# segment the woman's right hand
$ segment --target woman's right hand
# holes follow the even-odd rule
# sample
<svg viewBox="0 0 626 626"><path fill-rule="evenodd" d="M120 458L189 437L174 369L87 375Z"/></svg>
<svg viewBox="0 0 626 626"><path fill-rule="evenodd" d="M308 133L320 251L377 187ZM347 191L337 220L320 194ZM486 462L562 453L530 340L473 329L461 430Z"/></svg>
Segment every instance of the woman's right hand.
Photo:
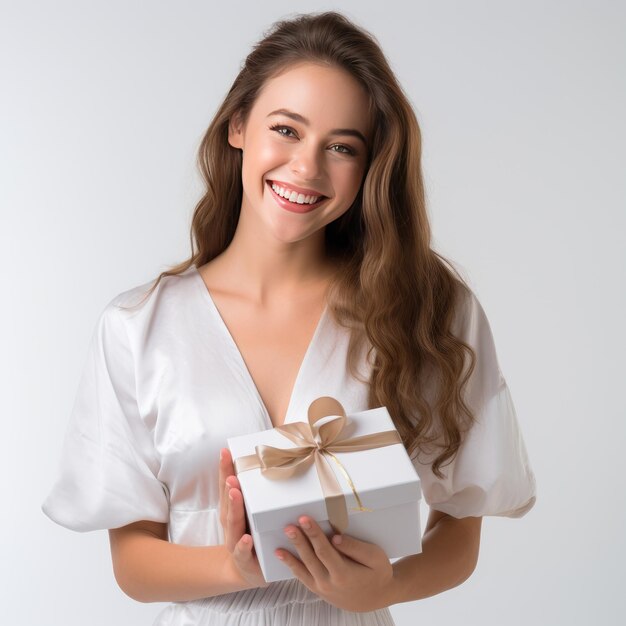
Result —
<svg viewBox="0 0 626 626"><path fill-rule="evenodd" d="M231 556L233 564L240 575L252 587L265 587L269 585L264 578L254 549L252 536L246 533L246 517L244 504L239 481L235 474L231 453L227 448L222 448L220 452L219 473L220 505L220 521L224 532L225 544Z"/></svg>

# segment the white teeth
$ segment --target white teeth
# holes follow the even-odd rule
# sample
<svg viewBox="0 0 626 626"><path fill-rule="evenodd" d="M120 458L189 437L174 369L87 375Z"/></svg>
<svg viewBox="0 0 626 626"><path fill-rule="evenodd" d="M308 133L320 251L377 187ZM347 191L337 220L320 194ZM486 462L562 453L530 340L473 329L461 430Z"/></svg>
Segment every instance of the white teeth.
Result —
<svg viewBox="0 0 626 626"><path fill-rule="evenodd" d="M300 204L313 204L317 202L322 196L315 196L300 194L294 191L290 191L279 186L272 182L271 186L274 191L279 195L284 198L292 202Z"/></svg>

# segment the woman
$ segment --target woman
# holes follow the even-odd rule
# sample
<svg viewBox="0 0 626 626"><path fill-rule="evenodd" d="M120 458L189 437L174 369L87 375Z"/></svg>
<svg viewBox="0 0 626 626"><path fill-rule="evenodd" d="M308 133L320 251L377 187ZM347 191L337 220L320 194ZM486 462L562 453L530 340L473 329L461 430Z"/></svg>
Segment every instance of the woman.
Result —
<svg viewBox="0 0 626 626"><path fill-rule="evenodd" d="M207 188L192 217L192 257L154 280L118 295L105 307L96 328L65 443L61 475L42 509L54 521L75 530L109 529L115 576L122 590L139 601L172 601L155 624L393 624L388 606L433 595L462 583L473 572L478 556L482 515L523 516L535 502L535 482L484 311L465 282L432 250L420 162L421 142L416 116L374 38L338 13L330 12L281 21L254 48L202 140L199 163ZM390 564L381 548L344 535L340 544L328 539L313 520L301 518L286 528L286 548L276 553L293 571L294 579L267 584L262 577L246 523L242 499L225 438L299 420L309 403L321 394L338 398L349 413L386 405L415 464L430 511L421 552Z"/></svg>

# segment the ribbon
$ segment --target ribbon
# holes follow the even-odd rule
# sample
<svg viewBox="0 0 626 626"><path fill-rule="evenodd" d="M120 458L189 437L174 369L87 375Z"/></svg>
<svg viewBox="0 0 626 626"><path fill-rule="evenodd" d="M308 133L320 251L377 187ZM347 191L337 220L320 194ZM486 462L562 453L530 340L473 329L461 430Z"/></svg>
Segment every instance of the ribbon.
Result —
<svg viewBox="0 0 626 626"><path fill-rule="evenodd" d="M311 403L308 410L308 422L294 422L273 428L299 446L290 448L279 448L262 444L255 446L255 454L239 457L233 461L236 474L255 469L260 469L263 475L271 479L287 479L314 463L323 492L329 521L335 532L342 533L348 528L348 516L346 499L331 467L329 457L337 463L350 485L359 505L359 510L369 510L364 508L349 475L332 452L350 452L367 450L403 442L397 430L384 431L351 438L341 438L342 432L347 424L347 418L343 406L334 398L326 396L318 398ZM331 418L319 424L325 418Z"/></svg>

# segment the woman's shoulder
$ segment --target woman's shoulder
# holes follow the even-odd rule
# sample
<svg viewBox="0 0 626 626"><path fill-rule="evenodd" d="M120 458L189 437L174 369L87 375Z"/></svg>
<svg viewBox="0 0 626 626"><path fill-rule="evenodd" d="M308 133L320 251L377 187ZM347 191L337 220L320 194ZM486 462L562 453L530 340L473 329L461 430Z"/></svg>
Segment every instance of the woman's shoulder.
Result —
<svg viewBox="0 0 626 626"><path fill-rule="evenodd" d="M497 392L506 382L500 367L494 334L490 320L480 298L474 289L464 284L458 303L458 308L455 313L452 329L453 334L471 348L475 358L474 369L466 393L471 394L471 388L476 387L478 392L489 397Z"/></svg>
<svg viewBox="0 0 626 626"><path fill-rule="evenodd" d="M96 325L96 331L104 343L118 346L125 345L130 346L139 359L142 352L156 346L164 346L163 341L176 343L187 328L191 328L201 313L202 299L198 297L198 286L193 273L195 266L178 274L165 275L157 282L158 277L117 293L102 307Z"/></svg>
<svg viewBox="0 0 626 626"><path fill-rule="evenodd" d="M466 336L474 331L479 327L485 326L488 322L486 313L479 298L474 290L469 284L459 282L456 284L457 296L454 305L452 328L453 334L460 337Z"/></svg>
<svg viewBox="0 0 626 626"><path fill-rule="evenodd" d="M198 272L193 265L179 274L163 275L159 281L157 277L117 293L105 304L104 311L108 313L118 311L124 318L129 319L152 317L167 310L180 310L181 304L188 306L192 300L193 291L196 287L194 272Z"/></svg>

